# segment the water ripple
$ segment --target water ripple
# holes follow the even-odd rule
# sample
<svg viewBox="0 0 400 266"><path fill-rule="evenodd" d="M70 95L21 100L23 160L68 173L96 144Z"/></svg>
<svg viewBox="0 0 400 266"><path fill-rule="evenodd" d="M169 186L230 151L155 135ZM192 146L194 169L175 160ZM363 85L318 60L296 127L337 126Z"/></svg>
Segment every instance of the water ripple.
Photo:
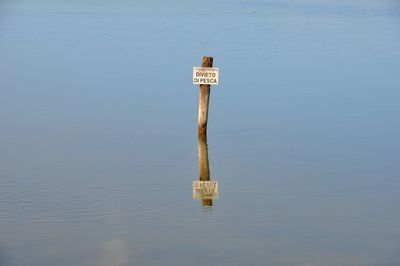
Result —
<svg viewBox="0 0 400 266"><path fill-rule="evenodd" d="M148 195L160 193L149 186L143 186L127 187L114 185L114 186L57 184L54 182L31 182L8 178L0 177L0 220L3 221L0 226L9 226L17 224L60 223L69 223L87 221L93 222L102 221L116 217L134 215L141 215L148 216L166 209L175 208L184 208L185 204L177 201L166 196L162 201L152 201Z"/></svg>

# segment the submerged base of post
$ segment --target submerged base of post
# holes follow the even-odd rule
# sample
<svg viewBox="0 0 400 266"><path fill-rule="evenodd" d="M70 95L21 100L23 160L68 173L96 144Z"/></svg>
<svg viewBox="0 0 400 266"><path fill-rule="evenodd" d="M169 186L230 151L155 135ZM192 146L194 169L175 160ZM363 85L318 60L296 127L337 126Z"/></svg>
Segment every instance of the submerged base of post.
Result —
<svg viewBox="0 0 400 266"><path fill-rule="evenodd" d="M198 130L198 138L202 140L207 139L207 129L206 127L202 128L199 127Z"/></svg>
<svg viewBox="0 0 400 266"><path fill-rule="evenodd" d="M205 206L213 206L213 200L211 199L203 199L202 201L202 205Z"/></svg>

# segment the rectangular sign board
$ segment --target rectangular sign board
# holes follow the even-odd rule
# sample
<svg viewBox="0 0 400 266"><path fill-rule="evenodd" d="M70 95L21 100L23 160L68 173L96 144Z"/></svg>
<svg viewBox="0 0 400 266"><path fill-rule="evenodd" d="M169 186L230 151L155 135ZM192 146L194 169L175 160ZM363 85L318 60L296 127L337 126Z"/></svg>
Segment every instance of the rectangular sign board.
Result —
<svg viewBox="0 0 400 266"><path fill-rule="evenodd" d="M193 192L193 199L209 199L218 198L218 183L215 179L210 181L194 181L192 182Z"/></svg>
<svg viewBox="0 0 400 266"><path fill-rule="evenodd" d="M218 85L219 79L219 68L201 67L193 67L193 84L203 84L214 85Z"/></svg>

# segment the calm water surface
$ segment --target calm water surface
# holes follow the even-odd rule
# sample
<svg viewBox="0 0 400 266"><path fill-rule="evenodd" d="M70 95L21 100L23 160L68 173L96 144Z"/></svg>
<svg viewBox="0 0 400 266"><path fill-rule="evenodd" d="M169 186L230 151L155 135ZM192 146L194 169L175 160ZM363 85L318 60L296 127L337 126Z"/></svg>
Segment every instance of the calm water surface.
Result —
<svg viewBox="0 0 400 266"><path fill-rule="evenodd" d="M400 140L400 5L397 1L359 0L319 1L315 0L203 1L86 1L7 0L0 4L0 266L36 266L209 265L328 266L332 265L387 266L400 265ZM198 88L191 84L192 67L200 65L202 55L214 55L214 65L220 68L220 85L212 88L208 140L208 153L211 178L219 182L219 198L210 206L192 198L192 180L198 180L197 106Z"/></svg>

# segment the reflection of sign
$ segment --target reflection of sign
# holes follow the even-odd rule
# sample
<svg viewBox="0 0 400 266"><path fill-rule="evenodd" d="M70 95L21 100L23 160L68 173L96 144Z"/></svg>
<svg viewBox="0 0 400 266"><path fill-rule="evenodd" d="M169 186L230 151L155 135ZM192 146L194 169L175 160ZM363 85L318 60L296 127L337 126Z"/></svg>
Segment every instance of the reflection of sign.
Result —
<svg viewBox="0 0 400 266"><path fill-rule="evenodd" d="M219 69L217 68L203 67L193 67L193 84L201 84L218 85L219 77Z"/></svg>
<svg viewBox="0 0 400 266"><path fill-rule="evenodd" d="M193 181L192 185L193 189L193 199L209 199L218 198L218 182L214 180L215 181Z"/></svg>

